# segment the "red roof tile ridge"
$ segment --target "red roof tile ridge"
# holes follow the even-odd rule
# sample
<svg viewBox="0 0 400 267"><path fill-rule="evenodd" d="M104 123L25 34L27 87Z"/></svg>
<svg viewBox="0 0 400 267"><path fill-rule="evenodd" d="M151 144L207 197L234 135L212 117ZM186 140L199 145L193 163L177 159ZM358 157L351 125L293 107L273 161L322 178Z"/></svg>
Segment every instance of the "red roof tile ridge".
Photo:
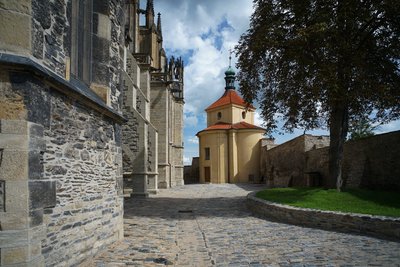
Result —
<svg viewBox="0 0 400 267"><path fill-rule="evenodd" d="M243 121L236 123L232 125L232 128L237 129L256 129L265 130L264 128L248 123L244 121Z"/></svg>
<svg viewBox="0 0 400 267"><path fill-rule="evenodd" d="M205 109L206 111L212 109L230 104L235 104L245 107L255 108L253 106L245 102L242 97L239 96L235 90L231 89L227 90L226 90L222 96L220 98Z"/></svg>
<svg viewBox="0 0 400 267"><path fill-rule="evenodd" d="M233 129L237 130L244 129L248 129L265 130L264 128L251 124L244 121L242 121L234 124L223 122L218 122L212 125L207 127L206 129L202 130L199 132L198 133L206 131L215 130L228 130Z"/></svg>

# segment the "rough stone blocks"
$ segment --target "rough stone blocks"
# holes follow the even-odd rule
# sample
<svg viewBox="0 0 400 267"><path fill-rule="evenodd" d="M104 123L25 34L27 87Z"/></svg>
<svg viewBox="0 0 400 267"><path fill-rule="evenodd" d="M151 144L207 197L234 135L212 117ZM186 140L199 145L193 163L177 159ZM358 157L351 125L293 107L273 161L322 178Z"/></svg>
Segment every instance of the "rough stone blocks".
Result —
<svg viewBox="0 0 400 267"><path fill-rule="evenodd" d="M12 11L20 13L29 14L31 13L31 0L12 0L14 1L6 0L0 0L0 9L3 9Z"/></svg>
<svg viewBox="0 0 400 267"><path fill-rule="evenodd" d="M2 48L14 52L19 52L25 54L29 53L31 49L31 17L25 14L15 12L2 9L0 9L0 25L4 25L0 29L0 44ZM2 1L3 6L5 1ZM12 1L6 1L9 2L14 2Z"/></svg>

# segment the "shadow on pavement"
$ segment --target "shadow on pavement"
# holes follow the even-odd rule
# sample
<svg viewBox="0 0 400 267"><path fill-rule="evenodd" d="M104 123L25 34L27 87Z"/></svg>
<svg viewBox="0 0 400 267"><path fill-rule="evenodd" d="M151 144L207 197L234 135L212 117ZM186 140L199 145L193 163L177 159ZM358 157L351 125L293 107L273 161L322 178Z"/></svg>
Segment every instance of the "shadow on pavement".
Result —
<svg viewBox="0 0 400 267"><path fill-rule="evenodd" d="M143 217L169 219L179 218L183 217L188 219L197 217L216 217L239 218L250 216L251 212L247 210L246 203L246 195L250 192L257 191L265 188L265 185L243 184L209 185L216 194L207 191L208 185L187 185L176 188L163 190L162 196L152 196L146 199L130 198L125 198L124 205L125 214L123 218L128 219L136 217ZM195 195L195 191L196 187L202 187L204 195L200 197ZM240 197L238 192L236 186L242 189ZM189 197L192 193L193 198ZM178 198L176 195L183 196ZM232 197L229 196L232 191ZM219 197L222 193L224 195Z"/></svg>
<svg viewBox="0 0 400 267"><path fill-rule="evenodd" d="M189 217L229 217L231 218L248 216L250 213L246 207L246 199L243 195L242 197L226 197L204 198L166 198L130 199L125 199L125 213L124 218L126 219L133 218L138 216L143 217L158 217L164 219L182 217L182 216Z"/></svg>

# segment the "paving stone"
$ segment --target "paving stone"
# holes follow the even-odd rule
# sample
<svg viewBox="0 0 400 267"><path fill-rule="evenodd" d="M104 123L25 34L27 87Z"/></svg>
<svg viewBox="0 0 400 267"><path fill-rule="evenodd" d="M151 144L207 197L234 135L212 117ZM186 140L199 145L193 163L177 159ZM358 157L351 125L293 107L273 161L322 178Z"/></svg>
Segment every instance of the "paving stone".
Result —
<svg viewBox="0 0 400 267"><path fill-rule="evenodd" d="M188 185L170 189L160 190L159 194L146 199L125 199L124 229L125 239L109 247L94 258L87 266L163 266L167 265L174 266L367 266L371 265L388 266L400 266L400 243L382 240L370 237L340 233L308 228L273 222L255 217L246 208L245 197L249 192L262 189L259 185L227 185Z"/></svg>

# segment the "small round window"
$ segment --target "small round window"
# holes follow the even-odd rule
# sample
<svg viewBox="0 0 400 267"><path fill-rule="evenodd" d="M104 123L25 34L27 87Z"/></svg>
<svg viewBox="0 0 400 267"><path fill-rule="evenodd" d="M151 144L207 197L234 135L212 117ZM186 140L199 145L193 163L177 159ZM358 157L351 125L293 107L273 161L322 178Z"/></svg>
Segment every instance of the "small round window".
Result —
<svg viewBox="0 0 400 267"><path fill-rule="evenodd" d="M222 114L223 113L219 112L217 114L217 118L219 121L222 117Z"/></svg>
<svg viewBox="0 0 400 267"><path fill-rule="evenodd" d="M245 119L246 117L246 112L244 110L242 113L242 118Z"/></svg>

